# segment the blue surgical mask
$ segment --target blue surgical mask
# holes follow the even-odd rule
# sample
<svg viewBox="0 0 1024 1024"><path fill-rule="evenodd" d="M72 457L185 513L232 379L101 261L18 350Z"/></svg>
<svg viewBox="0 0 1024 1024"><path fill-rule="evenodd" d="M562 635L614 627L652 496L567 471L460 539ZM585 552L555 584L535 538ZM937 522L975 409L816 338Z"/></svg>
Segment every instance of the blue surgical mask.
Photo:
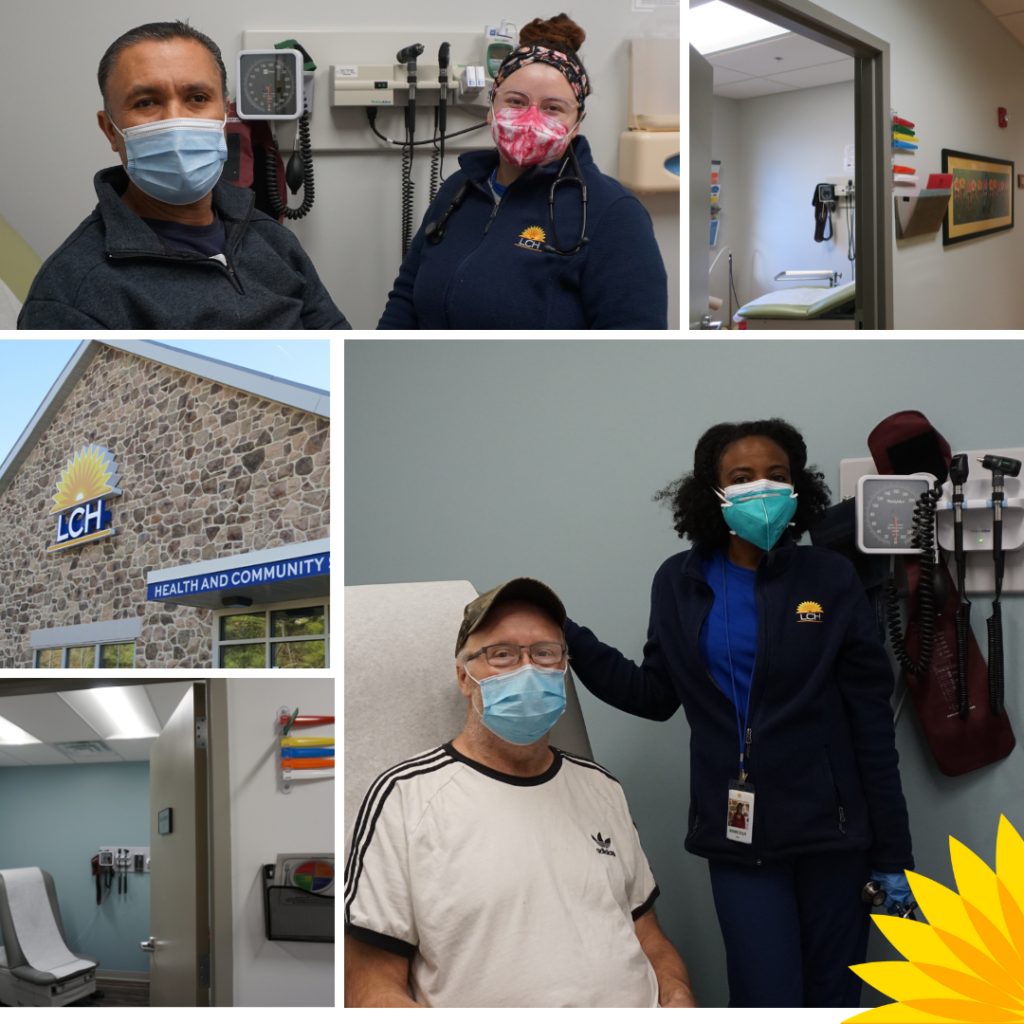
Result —
<svg viewBox="0 0 1024 1024"><path fill-rule="evenodd" d="M114 125L125 141L128 176L142 191L154 198L172 205L187 205L200 199L208 193L219 178L228 153L224 132L225 120L186 117L155 121L121 130Z"/></svg>
<svg viewBox="0 0 1024 1024"><path fill-rule="evenodd" d="M791 484L782 483L766 480L759 480L725 487L724 491L715 491L723 501L722 510L723 516L731 531L743 539L766 551L773 547L792 520L797 510L797 497Z"/></svg>
<svg viewBox="0 0 1024 1024"><path fill-rule="evenodd" d="M480 719L488 729L507 742L517 745L529 745L543 737L554 725L565 710L566 703L564 669L541 668L529 662L511 671L477 680L467 671L470 679L479 684L483 707Z"/></svg>

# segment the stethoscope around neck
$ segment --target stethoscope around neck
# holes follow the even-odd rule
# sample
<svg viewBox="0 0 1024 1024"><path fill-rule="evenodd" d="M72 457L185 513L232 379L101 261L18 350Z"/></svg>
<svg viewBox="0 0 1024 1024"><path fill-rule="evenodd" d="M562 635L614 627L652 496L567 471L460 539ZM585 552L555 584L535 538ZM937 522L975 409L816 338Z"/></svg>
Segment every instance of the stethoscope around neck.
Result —
<svg viewBox="0 0 1024 1024"><path fill-rule="evenodd" d="M569 143L555 179L549 189L548 197L550 241L541 246L543 251L569 256L576 255L589 240L586 236L587 202L587 187L581 172L575 152L575 139ZM554 219L555 190L562 185L570 185L579 188L582 210L582 221L579 238L573 247L564 249L559 246ZM454 212L462 205L473 186L468 177L460 185L453 195L446 209L440 218L427 224L424 229L426 238L434 244L440 243L446 235L448 221ZM566 173L571 166L572 176Z"/></svg>

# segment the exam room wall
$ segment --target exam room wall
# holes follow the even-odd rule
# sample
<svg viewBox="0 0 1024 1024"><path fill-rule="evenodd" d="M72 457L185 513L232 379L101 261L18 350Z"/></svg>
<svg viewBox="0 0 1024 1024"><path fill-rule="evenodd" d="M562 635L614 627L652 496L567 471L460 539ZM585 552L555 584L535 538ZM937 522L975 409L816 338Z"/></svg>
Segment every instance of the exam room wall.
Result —
<svg viewBox="0 0 1024 1024"><path fill-rule="evenodd" d="M713 260L722 249L733 249L735 285L741 304L784 286L773 280L781 270L816 269L841 271L841 285L854 279L847 257L847 218L843 199L833 220L833 238L819 243L814 241L815 221L811 200L816 184L843 172L844 147L854 141L854 97L852 81L741 100L713 97L712 158L722 159L722 219L720 244L710 253ZM728 312L728 254L720 258L711 276L711 293L726 299L724 317Z"/></svg>
<svg viewBox="0 0 1024 1024"><path fill-rule="evenodd" d="M816 0L817 4L888 42L891 48L891 106L915 124L922 146L909 162L923 175L941 171L941 149L947 148L1016 162L1015 174L1024 170L1024 49L977 0ZM1024 234L1018 217L1016 229L943 248L941 231L894 243L894 315L896 328L1014 329L1024 324L1024 293L1019 286L1020 268L1024 259ZM1012 115L1008 129L997 126L997 107L1005 106ZM1015 187L1015 201L1024 194Z"/></svg>
<svg viewBox="0 0 1024 1024"><path fill-rule="evenodd" d="M334 1006L334 944L266 940L264 926L262 865L275 863L278 854L332 854L335 850L334 810L336 782L331 777L297 783L290 795L279 792L275 719L279 706L297 707L306 714L334 715L334 680L276 677L269 679L232 679L227 681L231 815L233 946L233 1006ZM300 735L334 735L333 725L300 730Z"/></svg>
<svg viewBox="0 0 1024 1024"><path fill-rule="evenodd" d="M150 874L131 874L128 895L118 895L116 880L97 908L90 860L102 845L149 846L149 762L120 762L110 763L0 768L0 868L36 866L52 874L69 949L100 960L99 971L133 972L148 977L150 956L142 952L138 944L149 936Z"/></svg>
<svg viewBox="0 0 1024 1024"><path fill-rule="evenodd" d="M954 379L945 370L962 356L961 342L865 341L854 347L813 341L701 343L571 341L559 343L397 342L379 340L346 344L346 585L467 579L481 592L514 575L535 575L555 588L575 620L638 661L646 635L651 581L661 561L690 544L675 537L670 513L650 500L653 492L689 469L697 436L714 422L780 415L801 427L812 457L837 495L840 458L867 455L866 435L884 416L907 407L922 409L958 450L1024 444L1017 391L1024 374L1024 348L1016 341L971 341L972 356L979 364L1001 366L999 374ZM681 712L664 724L633 718L601 703L580 686L580 698L595 757L621 780L662 895L656 906L662 925L688 963L702 1006L724 1006L728 1000L724 955L704 860L684 852L688 798L688 728ZM948 837L951 833L992 865L1000 812L1024 830L1023 755L1020 745L1008 759L962 778L945 778L935 767L912 708L898 722L897 738L918 871L951 887ZM1024 729L1024 596L1004 596L1008 713L1018 734ZM524 367L541 367L516 394L515 412L494 421L494 395L478 381L522 379ZM873 930L868 959L900 958ZM483 448L467 449L467 426L490 423ZM983 644L987 597L975 599L976 631ZM508 485L496 492L487 482L497 466ZM889 1001L869 991L864 1005Z"/></svg>
<svg viewBox="0 0 1024 1024"><path fill-rule="evenodd" d="M42 258L48 257L95 207L94 172L117 162L95 123L100 100L95 77L97 64L107 46L124 31L148 21L182 18L211 36L223 50L233 91L234 65L243 30L281 30L282 38L320 29L351 30L409 27L409 43L420 31L443 28L482 32L485 23L504 16L520 26L538 16L549 17L562 8L521 2L490 9L472 0L438 0L427 6L415 0L385 0L377 4L340 6L332 0L311 0L284 9L277 0L223 0L214 4L185 0L171 8L157 0L96 0L88 5L52 0L38 0L31 4L5 4L3 22L5 39L45 40L45 65L32 45L9 48L5 58L9 79L32 84L32 106L9 104L0 111L0 134L12 143L0 148L0 212ZM307 219L291 225L337 304L356 328L375 328L400 265L400 160L397 146L389 152L351 155L315 154L316 205ZM581 0L569 12L589 34L582 51L594 91L588 104L585 131L600 170L613 176L617 173L619 133L627 128L629 37L644 28L646 15L632 12L630 0ZM670 327L679 327L679 196L663 194L640 198L650 213L669 275ZM421 224L428 193L427 161L420 157L413 168L417 184L416 225ZM326 68L334 58L307 45L319 65L316 90L326 90ZM489 135L480 131L480 147L491 147ZM449 174L455 167L454 159L445 161Z"/></svg>

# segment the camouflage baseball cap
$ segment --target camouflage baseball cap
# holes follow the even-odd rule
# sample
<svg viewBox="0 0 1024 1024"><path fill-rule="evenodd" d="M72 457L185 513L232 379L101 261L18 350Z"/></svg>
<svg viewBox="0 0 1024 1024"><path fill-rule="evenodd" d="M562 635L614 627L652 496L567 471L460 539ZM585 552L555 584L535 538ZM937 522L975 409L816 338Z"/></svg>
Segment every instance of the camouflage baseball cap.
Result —
<svg viewBox="0 0 1024 1024"><path fill-rule="evenodd" d="M559 627L564 629L566 614L563 603L553 590L538 580L526 577L520 577L507 582L479 596L465 606L463 619L458 635L456 647L456 656L463 647L469 635L475 631L495 605L512 600L521 600L536 604L548 612Z"/></svg>

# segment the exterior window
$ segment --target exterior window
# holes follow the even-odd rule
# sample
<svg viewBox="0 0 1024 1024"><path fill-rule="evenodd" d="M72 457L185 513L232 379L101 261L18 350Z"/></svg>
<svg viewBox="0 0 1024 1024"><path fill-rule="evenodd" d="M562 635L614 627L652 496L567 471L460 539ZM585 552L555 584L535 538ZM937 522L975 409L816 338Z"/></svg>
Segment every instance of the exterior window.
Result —
<svg viewBox="0 0 1024 1024"><path fill-rule="evenodd" d="M72 668L96 668L96 649L94 645L87 647L76 647L68 649L68 656L67 667Z"/></svg>
<svg viewBox="0 0 1024 1024"><path fill-rule="evenodd" d="M134 666L134 643L122 643L118 644L101 646L101 668L130 668Z"/></svg>
<svg viewBox="0 0 1024 1024"><path fill-rule="evenodd" d="M36 656L36 668L56 668L93 669L97 667L107 669L130 668L134 667L134 642L57 648L38 650Z"/></svg>
<svg viewBox="0 0 1024 1024"><path fill-rule="evenodd" d="M216 644L218 652L217 665L222 668L281 668L292 669L328 667L329 609L327 604L295 606L278 606L257 612L229 613L220 616Z"/></svg>

